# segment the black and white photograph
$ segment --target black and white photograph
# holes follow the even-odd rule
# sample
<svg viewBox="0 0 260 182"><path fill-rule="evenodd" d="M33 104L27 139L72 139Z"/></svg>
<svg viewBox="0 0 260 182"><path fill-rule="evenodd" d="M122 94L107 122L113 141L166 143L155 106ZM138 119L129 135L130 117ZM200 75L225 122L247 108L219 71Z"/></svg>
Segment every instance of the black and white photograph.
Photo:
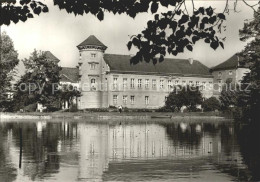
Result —
<svg viewBox="0 0 260 182"><path fill-rule="evenodd" d="M199 182L260 181L260 0L0 0L0 182L85 182L118 181Z"/></svg>

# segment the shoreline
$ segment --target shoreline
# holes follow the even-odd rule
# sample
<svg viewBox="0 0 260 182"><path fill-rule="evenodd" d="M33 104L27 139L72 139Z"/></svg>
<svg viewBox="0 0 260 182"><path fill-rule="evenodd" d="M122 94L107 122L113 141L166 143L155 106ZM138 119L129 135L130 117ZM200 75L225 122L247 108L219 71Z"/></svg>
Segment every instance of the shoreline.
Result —
<svg viewBox="0 0 260 182"><path fill-rule="evenodd" d="M28 121L39 120L54 121L58 121L62 120L82 121L88 122L89 121L104 121L108 122L113 121L147 121L151 122L160 120L167 121L178 121L183 120L188 121L186 120L194 121L196 120L207 119L211 121L209 122L223 120L229 121L234 119L227 118L222 116L218 113L211 112L203 113L168 113L144 112L122 113L114 112L110 113L104 112L78 113L80 112L72 113L67 113L55 112L53 113L0 113L0 122L5 121Z"/></svg>

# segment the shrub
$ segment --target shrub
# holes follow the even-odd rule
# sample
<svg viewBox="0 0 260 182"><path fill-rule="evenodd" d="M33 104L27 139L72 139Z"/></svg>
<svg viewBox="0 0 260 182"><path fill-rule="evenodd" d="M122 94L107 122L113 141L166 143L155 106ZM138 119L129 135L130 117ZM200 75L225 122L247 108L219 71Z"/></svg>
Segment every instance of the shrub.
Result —
<svg viewBox="0 0 260 182"><path fill-rule="evenodd" d="M159 108L155 111L158 112L172 112L172 110L164 106Z"/></svg>
<svg viewBox="0 0 260 182"><path fill-rule="evenodd" d="M207 99L202 103L202 107L204 111L212 111L219 110L220 108L220 104L219 100L214 97L211 97Z"/></svg>
<svg viewBox="0 0 260 182"><path fill-rule="evenodd" d="M70 107L69 112L78 112L78 109L76 104L74 104Z"/></svg>
<svg viewBox="0 0 260 182"><path fill-rule="evenodd" d="M110 110L107 108L89 108L91 109L86 109L83 111L88 112L107 112Z"/></svg>
<svg viewBox="0 0 260 182"><path fill-rule="evenodd" d="M180 111L183 106L186 106L188 111L194 111L196 110L196 106L202 102L202 96L199 87L190 86L186 85L188 86L176 86L173 90L169 95L165 103L165 108L170 111L173 112Z"/></svg>
<svg viewBox="0 0 260 182"><path fill-rule="evenodd" d="M31 104L26 106L25 105L24 110L26 112L35 112L37 108L37 104Z"/></svg>
<svg viewBox="0 0 260 182"><path fill-rule="evenodd" d="M109 105L109 108L112 109L117 109L117 107L112 105Z"/></svg>

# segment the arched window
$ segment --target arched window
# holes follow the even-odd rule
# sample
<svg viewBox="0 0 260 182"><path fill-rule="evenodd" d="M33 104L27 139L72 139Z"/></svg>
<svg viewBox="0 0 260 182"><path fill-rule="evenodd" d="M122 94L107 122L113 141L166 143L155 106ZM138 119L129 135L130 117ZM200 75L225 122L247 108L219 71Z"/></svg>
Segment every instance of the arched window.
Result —
<svg viewBox="0 0 260 182"><path fill-rule="evenodd" d="M96 79L92 78L91 81L91 90L96 90Z"/></svg>
<svg viewBox="0 0 260 182"><path fill-rule="evenodd" d="M91 84L95 84L95 79L93 77L91 80Z"/></svg>

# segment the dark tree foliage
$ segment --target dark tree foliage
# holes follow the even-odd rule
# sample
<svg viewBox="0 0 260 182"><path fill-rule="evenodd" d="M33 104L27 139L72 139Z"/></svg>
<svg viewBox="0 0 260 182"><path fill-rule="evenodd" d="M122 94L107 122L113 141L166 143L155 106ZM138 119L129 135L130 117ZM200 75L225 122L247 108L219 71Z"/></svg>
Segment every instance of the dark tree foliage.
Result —
<svg viewBox="0 0 260 182"><path fill-rule="evenodd" d="M26 72L21 78L16 85L16 89L17 91L13 99L18 103L17 106L22 108L27 105L35 103L39 103L43 105L49 105L55 101L58 95L58 84L60 79L59 74L60 69L61 69L55 61L46 58L45 52L37 51L35 50L31 55L29 59L23 60L26 70Z"/></svg>
<svg viewBox="0 0 260 182"><path fill-rule="evenodd" d="M239 86L237 86L234 84L230 83L226 83L222 88L221 94L219 98L219 99L221 103L221 108L222 110L226 110L230 108L231 107L235 107L233 106L237 105L237 101L238 95Z"/></svg>
<svg viewBox="0 0 260 182"><path fill-rule="evenodd" d="M245 116L252 120L259 120L260 115L259 111L260 105L260 39L256 38L256 39L249 43L246 47L241 54L246 59L240 64L246 64L249 68L251 73L247 73L244 77L241 83L242 83L242 88L240 94L238 98L238 107L242 107L242 108L244 112Z"/></svg>
<svg viewBox="0 0 260 182"><path fill-rule="evenodd" d="M75 88L71 85L64 84L60 90L59 88L59 94L60 102L62 102L67 101L70 107L74 106L73 105L73 99L77 98L75 97L80 97L81 95L81 93Z"/></svg>
<svg viewBox="0 0 260 182"><path fill-rule="evenodd" d="M176 111L179 112L182 106L186 106L189 112L190 111L196 111L196 106L202 103L202 96L199 87L188 86L188 85L186 86L176 86L173 90L169 95L165 103L165 108L174 112Z"/></svg>
<svg viewBox="0 0 260 182"><path fill-rule="evenodd" d="M260 24L260 8L254 13L254 18L252 21L245 23L243 28L240 32L241 39L246 40L250 38L254 39L246 45L245 49L239 55L245 58L241 62L240 60L240 65L250 68L250 72L246 74L243 78L242 82L242 88L238 98L238 107L241 107L245 118L246 118L252 121L256 121L260 125L259 119L260 115L259 109L260 107L260 30L259 32Z"/></svg>
<svg viewBox="0 0 260 182"><path fill-rule="evenodd" d="M132 58L131 63L135 64L144 60L149 63L152 60L154 64L158 63L156 57L160 57L158 61L163 61L164 57L168 51L169 54L176 55L182 52L186 49L192 51L194 46L197 41L202 40L215 50L220 46L224 48L223 40L216 33L221 32L222 24L225 19L224 13L216 13L212 7L199 7L197 10L193 5L193 10L189 13L186 8L185 0L103 0L53 0L54 4L61 9L65 9L69 13L74 13L75 15L92 14L96 16L100 21L104 19L104 12L111 12L115 14L120 14L124 13L133 18L135 18L137 14L150 12L155 15L153 20L147 21L147 28L137 35L131 37L131 39L127 45L130 50L134 45L138 50L137 54ZM40 1L32 0L3 0L2 4L0 21L0 25L4 24L8 25L12 22L16 23L20 20L25 21L29 18L33 18L34 14L38 15L42 13L48 12L48 7ZM158 11L159 7L167 7L169 11L158 14Z"/></svg>
<svg viewBox="0 0 260 182"><path fill-rule="evenodd" d="M211 97L209 98L204 101L203 100L202 107L204 111L212 111L219 110L220 108L220 104L219 100L214 97Z"/></svg>
<svg viewBox="0 0 260 182"><path fill-rule="evenodd" d="M222 23L225 19L225 15L221 13L216 15L211 7L205 8L201 8L193 12L193 15L188 15L183 11L177 8L177 9L173 11L169 11L160 15L158 14L155 15L153 20L148 21L146 29L142 33L132 37L131 41L127 45L130 50L133 44L139 50L132 60L132 63L135 64L143 60L147 62L153 61L153 65L157 63L157 61L162 62L166 54L171 54L176 56L178 53L182 53L186 49L192 51L194 46L197 41L202 40L215 50L220 46L224 49L223 39L219 40L219 37L217 36L217 32L221 32ZM159 55L159 59L155 58Z"/></svg>
<svg viewBox="0 0 260 182"><path fill-rule="evenodd" d="M19 0L21 1L15 0L1 0L0 3L0 26L4 24L4 25L8 25L12 22L17 23L20 21L24 22L29 18L33 18L35 14L38 15L42 13L45 13L49 11L47 6L43 3L41 1L29 0Z"/></svg>
<svg viewBox="0 0 260 182"><path fill-rule="evenodd" d="M18 54L14 47L13 41L11 39L5 32L3 32L0 37L1 41L0 55L0 108L5 108L8 106L9 102L7 96L7 94L10 90L11 92L11 81L13 80L13 76L15 76L15 68L18 64L19 62L18 58Z"/></svg>

